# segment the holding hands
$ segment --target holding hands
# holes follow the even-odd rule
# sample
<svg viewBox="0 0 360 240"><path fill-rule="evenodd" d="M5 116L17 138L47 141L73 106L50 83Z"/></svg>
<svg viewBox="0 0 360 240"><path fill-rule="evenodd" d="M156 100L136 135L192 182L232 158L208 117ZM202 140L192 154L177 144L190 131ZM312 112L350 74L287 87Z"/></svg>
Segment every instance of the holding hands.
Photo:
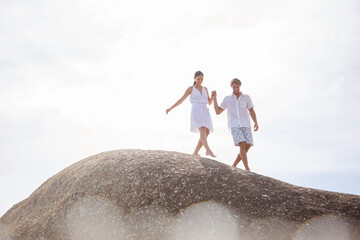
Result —
<svg viewBox="0 0 360 240"><path fill-rule="evenodd" d="M212 91L211 99L212 97L212 99L216 98L217 94L216 91Z"/></svg>

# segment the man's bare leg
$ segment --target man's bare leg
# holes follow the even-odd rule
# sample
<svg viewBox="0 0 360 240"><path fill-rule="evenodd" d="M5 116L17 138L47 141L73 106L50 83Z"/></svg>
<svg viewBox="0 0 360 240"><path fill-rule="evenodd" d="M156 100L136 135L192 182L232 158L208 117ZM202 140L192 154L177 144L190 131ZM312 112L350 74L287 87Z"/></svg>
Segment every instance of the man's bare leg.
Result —
<svg viewBox="0 0 360 240"><path fill-rule="evenodd" d="M233 167L236 167L237 165L241 160L240 152L237 156L237 157L234 162L233 165Z"/></svg>
<svg viewBox="0 0 360 240"><path fill-rule="evenodd" d="M237 157L233 164L233 167L236 167L239 162L241 161L241 157L240 152L237 156ZM246 144L246 153L247 153L252 145L250 144Z"/></svg>
<svg viewBox="0 0 360 240"><path fill-rule="evenodd" d="M240 153L241 159L243 162L244 166L247 171L250 171L250 169L248 165L247 153L246 148L246 142L240 142Z"/></svg>

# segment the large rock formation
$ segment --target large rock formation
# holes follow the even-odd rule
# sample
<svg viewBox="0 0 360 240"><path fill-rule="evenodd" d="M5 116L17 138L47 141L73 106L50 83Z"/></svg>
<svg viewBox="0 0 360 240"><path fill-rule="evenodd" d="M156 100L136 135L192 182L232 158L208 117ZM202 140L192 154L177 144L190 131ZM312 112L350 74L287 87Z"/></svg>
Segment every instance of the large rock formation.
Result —
<svg viewBox="0 0 360 240"><path fill-rule="evenodd" d="M344 194L299 187L270 178L231 167L213 160L175 152L134 150L120 150L101 153L77 162L49 179L26 199L12 207L0 220L0 239L171 239L285 239L346 239L360 239L360 196Z"/></svg>

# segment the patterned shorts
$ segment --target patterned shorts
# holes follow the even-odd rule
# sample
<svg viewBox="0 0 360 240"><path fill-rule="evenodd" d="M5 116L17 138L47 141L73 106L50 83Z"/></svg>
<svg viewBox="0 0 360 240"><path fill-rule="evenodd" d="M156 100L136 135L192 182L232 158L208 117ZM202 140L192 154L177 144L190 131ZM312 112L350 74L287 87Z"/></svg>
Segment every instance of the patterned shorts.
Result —
<svg viewBox="0 0 360 240"><path fill-rule="evenodd" d="M231 127L231 132L235 146L239 146L240 141L241 142L245 142L248 144L254 145L253 144L253 138L252 133L250 128L242 127L241 128L235 127Z"/></svg>

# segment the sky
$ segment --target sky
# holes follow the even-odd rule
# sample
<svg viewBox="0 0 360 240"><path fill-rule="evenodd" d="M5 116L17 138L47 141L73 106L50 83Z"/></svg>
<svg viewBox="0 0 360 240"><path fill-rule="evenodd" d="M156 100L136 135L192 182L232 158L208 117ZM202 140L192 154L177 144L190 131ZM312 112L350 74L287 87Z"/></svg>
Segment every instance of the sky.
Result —
<svg viewBox="0 0 360 240"><path fill-rule="evenodd" d="M216 90L220 103L226 95L231 94L230 80L236 77L242 81L241 91L251 96L259 123L259 130L254 133L254 146L248 154L250 168L254 172L300 186L359 195L360 169L360 111L360 2L355 0L284 1L202 0L167 1L63 0L45 1L1 0L0 8L0 216L18 202L26 198L51 176L79 160L101 152L119 149L150 149L192 153L200 136L189 131L191 106L189 99L166 115L165 111L178 100L193 82L194 73L200 69L204 74L203 84L211 91ZM208 138L209 145L217 156L215 160L231 165L240 149L234 147L227 125L226 113L217 116L211 104L210 111L215 131ZM199 153L204 156L203 148Z"/></svg>

